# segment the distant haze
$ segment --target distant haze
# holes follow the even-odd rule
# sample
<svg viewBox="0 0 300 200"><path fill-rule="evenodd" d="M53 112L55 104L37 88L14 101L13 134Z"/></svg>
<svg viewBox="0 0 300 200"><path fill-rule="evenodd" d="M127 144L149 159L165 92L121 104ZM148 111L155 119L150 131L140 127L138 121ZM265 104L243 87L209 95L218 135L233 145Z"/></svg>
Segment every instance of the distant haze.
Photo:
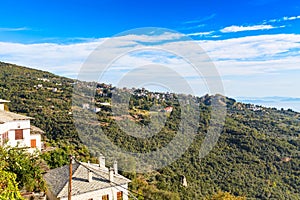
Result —
<svg viewBox="0 0 300 200"><path fill-rule="evenodd" d="M257 105L261 105L265 107L274 107L278 109L282 109L280 108L287 109L292 109L293 111L300 112L300 98L281 97L236 97L235 99L238 101L245 103L249 103Z"/></svg>

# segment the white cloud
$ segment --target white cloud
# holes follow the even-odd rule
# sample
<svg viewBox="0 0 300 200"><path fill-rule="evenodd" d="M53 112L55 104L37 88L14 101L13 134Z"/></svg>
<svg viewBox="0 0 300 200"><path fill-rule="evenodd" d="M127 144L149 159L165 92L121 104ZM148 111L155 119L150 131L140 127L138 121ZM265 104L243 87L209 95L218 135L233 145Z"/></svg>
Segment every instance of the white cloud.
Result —
<svg viewBox="0 0 300 200"><path fill-rule="evenodd" d="M268 20L268 22L275 23L285 21L290 21L300 19L300 15L296 16L289 16L291 17L285 16L281 18Z"/></svg>
<svg viewBox="0 0 300 200"><path fill-rule="evenodd" d="M226 27L220 30L223 33L239 32L244 31L248 31L263 30L267 30L276 28L278 28L271 25L261 25L245 26L241 26L231 25L233 26Z"/></svg>
<svg viewBox="0 0 300 200"><path fill-rule="evenodd" d="M251 36L222 40L202 40L197 42L211 58L223 78L226 91L231 95L243 95L241 94L237 94L242 87L244 95L248 96L257 93L264 93L280 95L278 92L286 92L283 94L293 96L298 89L299 81L293 80L293 84L287 87L288 83L300 70L300 35L296 34L277 34L273 35L265 35ZM186 55L189 54L193 57L200 57L199 52L193 52L183 47L187 41L182 41L179 34L169 33L164 33L156 36L142 35L130 35L117 38L116 43L113 42L105 47L106 51L105 55L108 60L101 60L105 63L111 62L109 55L129 50L133 47L144 51L138 52L128 53L119 58L110 68L110 76L115 81L119 81L116 79L129 71L134 67L153 64L167 66L171 68L191 82L196 84L195 78L199 76L184 59L181 59L177 56L170 56L170 53L163 51L171 45L175 52L181 52ZM93 51L107 39L98 39L96 40L73 44L57 44L51 43L27 44L0 42L0 53L1 61L8 62L49 71L61 75L76 78L80 68ZM141 41L148 42L156 47L156 50L147 49ZM259 81L248 80L249 77L261 77ZM264 81L269 83L263 87ZM282 78L279 74L285 74ZM286 83L283 88L282 82ZM208 62L203 59L203 63ZM245 81L252 82L246 84ZM292 71L292 75L288 74Z"/></svg>
<svg viewBox="0 0 300 200"><path fill-rule="evenodd" d="M214 38L218 38L222 36L220 35L212 35L211 37Z"/></svg>
<svg viewBox="0 0 300 200"><path fill-rule="evenodd" d="M300 35L296 34L277 34L275 35L267 35L249 36L245 37L222 40L215 40L199 41L200 45L208 52L210 56L220 60L224 60L241 59L241 60L262 58L260 59L268 60L285 52L290 53L294 49L300 48Z"/></svg>
<svg viewBox="0 0 300 200"><path fill-rule="evenodd" d="M287 16L283 17L284 22L285 21L288 21L293 20L300 19L300 16L296 16L286 17Z"/></svg>
<svg viewBox="0 0 300 200"><path fill-rule="evenodd" d="M6 42L0 42L0 55L1 61L17 64L48 71L58 74L71 77L76 78L80 68L91 53L108 38L101 38L99 39L92 39L85 42L70 44L43 43L31 44L12 43ZM163 33L157 36L141 35L129 35L117 37L113 41L109 43L109 46L105 46L107 55L116 54L122 50L126 49L130 50L134 47L144 46L139 42L148 43L158 43L171 40L176 40L182 36L176 33ZM104 63L107 60L103 60Z"/></svg>
<svg viewBox="0 0 300 200"><path fill-rule="evenodd" d="M25 66L48 71L58 74L74 77L78 71L79 68L87 57L98 44L99 46L99 42L94 42L66 45L50 43L30 44L11 43L5 42L0 42L0 56L2 61L13 63Z"/></svg>
<svg viewBox="0 0 300 200"><path fill-rule="evenodd" d="M262 35L213 41L200 41L199 44L207 53L213 61L223 79L225 90L227 95L236 96L240 95L251 96L259 95L262 96L299 96L298 89L298 85L300 85L300 79L297 78L300 72L300 34L277 34L275 35Z"/></svg>
<svg viewBox="0 0 300 200"><path fill-rule="evenodd" d="M11 32L18 31L22 31L31 30L29 28L25 27L19 27L15 28L7 27L0 27L0 32Z"/></svg>
<svg viewBox="0 0 300 200"><path fill-rule="evenodd" d="M215 32L213 31L209 31L207 32L199 32L187 34L189 36L205 36L210 35Z"/></svg>
<svg viewBox="0 0 300 200"><path fill-rule="evenodd" d="M203 22L214 18L216 15L214 12L213 14L212 14L208 16L204 17L201 19L192 20L183 22L183 24L193 24Z"/></svg>
<svg viewBox="0 0 300 200"><path fill-rule="evenodd" d="M197 24L199 25L189 26L183 26L178 28L177 30L189 30L198 29L206 26L206 24Z"/></svg>

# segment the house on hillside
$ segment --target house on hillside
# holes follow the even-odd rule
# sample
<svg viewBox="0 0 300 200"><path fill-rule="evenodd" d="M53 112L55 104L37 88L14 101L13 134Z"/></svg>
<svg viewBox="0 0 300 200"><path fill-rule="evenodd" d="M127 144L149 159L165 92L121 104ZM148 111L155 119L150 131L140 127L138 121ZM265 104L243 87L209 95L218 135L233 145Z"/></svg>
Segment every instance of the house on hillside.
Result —
<svg viewBox="0 0 300 200"><path fill-rule="evenodd" d="M83 199L88 200L128 200L128 183L131 181L118 173L117 164L115 160L113 168L108 169L105 165L105 156L100 156L99 160L99 164L95 164L80 162L73 162L72 165L71 200L81 200ZM48 186L47 199L52 200L68 200L69 182L69 165L66 165L59 168L53 169L48 172L44 176Z"/></svg>
<svg viewBox="0 0 300 200"><path fill-rule="evenodd" d="M108 102L102 102L98 104L101 104L99 105L106 106L110 106L112 105Z"/></svg>
<svg viewBox="0 0 300 200"><path fill-rule="evenodd" d="M171 113L173 111L173 107L171 106L169 106L165 108L164 107L163 111L169 113Z"/></svg>
<svg viewBox="0 0 300 200"><path fill-rule="evenodd" d="M24 148L28 150L28 152L32 153L36 150L41 151L42 147L41 136L44 132L40 129L30 124L30 120L34 118L10 112L5 110L5 104L10 102L5 100L0 99L0 146L8 146L13 147Z"/></svg>

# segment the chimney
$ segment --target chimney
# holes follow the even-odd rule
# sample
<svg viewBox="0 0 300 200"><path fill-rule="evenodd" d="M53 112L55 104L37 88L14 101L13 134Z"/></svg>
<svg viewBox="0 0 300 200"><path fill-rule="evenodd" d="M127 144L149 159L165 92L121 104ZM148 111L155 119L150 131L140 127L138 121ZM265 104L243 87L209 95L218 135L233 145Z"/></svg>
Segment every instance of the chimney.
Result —
<svg viewBox="0 0 300 200"><path fill-rule="evenodd" d="M5 110L5 103L9 103L10 101L0 99L0 110L3 111Z"/></svg>
<svg viewBox="0 0 300 200"><path fill-rule="evenodd" d="M99 159L99 165L100 169L105 169L105 158L101 153L98 159Z"/></svg>
<svg viewBox="0 0 300 200"><path fill-rule="evenodd" d="M109 170L109 180L110 182L114 182L114 170L115 169L111 168Z"/></svg>
<svg viewBox="0 0 300 200"><path fill-rule="evenodd" d="M88 182L92 182L92 177L93 179L92 172L92 171L88 170Z"/></svg>
<svg viewBox="0 0 300 200"><path fill-rule="evenodd" d="M117 160L115 160L113 165L114 173L114 174L118 174L118 164Z"/></svg>

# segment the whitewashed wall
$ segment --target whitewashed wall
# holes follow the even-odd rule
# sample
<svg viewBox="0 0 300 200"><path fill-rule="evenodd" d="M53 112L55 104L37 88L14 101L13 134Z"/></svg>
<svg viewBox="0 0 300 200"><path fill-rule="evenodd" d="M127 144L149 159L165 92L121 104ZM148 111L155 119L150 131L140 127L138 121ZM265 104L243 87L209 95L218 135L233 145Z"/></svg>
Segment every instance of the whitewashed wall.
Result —
<svg viewBox="0 0 300 200"><path fill-rule="evenodd" d="M6 132L8 132L8 141L5 145L13 147L19 146L18 147L30 147L31 145L31 139L36 139L36 148L29 148L28 151L28 152L33 153L36 149L40 151L41 151L42 144L41 139L41 135L39 134L30 134L30 120L15 120L17 121L7 122L5 123L0 125L0 134L2 134ZM17 129L23 129L23 139L21 140L15 140L15 130Z"/></svg>
<svg viewBox="0 0 300 200"><path fill-rule="evenodd" d="M37 150L41 151L42 144L41 139L41 135L39 134L30 134L30 140L32 139L36 139L36 148L31 148L28 150L31 154L32 153Z"/></svg>
<svg viewBox="0 0 300 200"><path fill-rule="evenodd" d="M83 200L92 198L94 200L102 200L102 196L108 194L109 196L109 200L117 200L117 192L122 191L123 193L123 200L128 200L128 193L127 188L128 190L128 184L124 184L126 185L122 185L122 187L118 186L113 187L109 188L102 189L100 190L94 191L87 193L72 196L72 200ZM60 198L60 200L68 200L68 198L66 197L64 198ZM124 189L125 188L127 189Z"/></svg>
<svg viewBox="0 0 300 200"><path fill-rule="evenodd" d="M9 140L7 144L8 145L12 147L17 147L15 146L22 147L30 147L30 120L15 120L17 121L9 122L5 123L6 125L7 123L10 129L8 132L8 136ZM15 140L15 129L23 129L23 140Z"/></svg>

